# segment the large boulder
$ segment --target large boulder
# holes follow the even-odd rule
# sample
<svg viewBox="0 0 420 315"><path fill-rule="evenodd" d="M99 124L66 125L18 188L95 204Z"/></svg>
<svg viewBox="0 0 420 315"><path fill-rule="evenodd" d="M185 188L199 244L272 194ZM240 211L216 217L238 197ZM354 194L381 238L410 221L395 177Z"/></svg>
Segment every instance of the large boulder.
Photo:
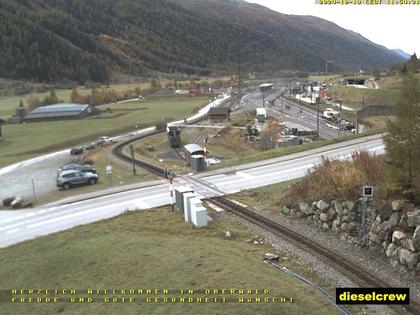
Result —
<svg viewBox="0 0 420 315"><path fill-rule="evenodd" d="M407 213L407 223L409 227L414 227L418 225L420 225L420 209L413 211Z"/></svg>
<svg viewBox="0 0 420 315"><path fill-rule="evenodd" d="M383 228L383 225L377 222L378 221L373 221L375 222L371 225L371 231L376 234L379 234Z"/></svg>
<svg viewBox="0 0 420 315"><path fill-rule="evenodd" d="M341 204L338 202L336 201L332 204L334 204L334 209L337 215L338 216L342 216L343 214L343 208Z"/></svg>
<svg viewBox="0 0 420 315"><path fill-rule="evenodd" d="M390 217L388 221L388 229L391 229L397 226L399 226L398 225L400 221L400 214L398 212L394 212Z"/></svg>
<svg viewBox="0 0 420 315"><path fill-rule="evenodd" d="M398 248L394 243L390 243L387 248L386 251L386 256L389 257L395 257L398 253Z"/></svg>
<svg viewBox="0 0 420 315"><path fill-rule="evenodd" d="M419 239L420 241L420 225L418 225L415 230L413 234L413 239Z"/></svg>
<svg viewBox="0 0 420 315"><path fill-rule="evenodd" d="M324 222L325 222L333 220L334 216L332 216L330 212L325 212L327 213L321 213L320 216L320 220Z"/></svg>
<svg viewBox="0 0 420 315"><path fill-rule="evenodd" d="M406 239L405 246L408 249L412 252L418 252L420 249L420 240L412 239Z"/></svg>
<svg viewBox="0 0 420 315"><path fill-rule="evenodd" d="M413 253L408 250L404 249L401 249L399 253L399 260L401 264L406 264L409 269L413 269L416 267L418 260L418 255L417 253Z"/></svg>
<svg viewBox="0 0 420 315"><path fill-rule="evenodd" d="M315 212L313 208L306 202L300 202L299 205L299 210L303 213L307 215L310 215L314 213Z"/></svg>
<svg viewBox="0 0 420 315"><path fill-rule="evenodd" d="M329 229L329 225L325 222L324 222L321 227L324 231L327 231Z"/></svg>
<svg viewBox="0 0 420 315"><path fill-rule="evenodd" d="M317 203L317 208L322 211L325 211L329 206L330 205L323 200L319 200Z"/></svg>
<svg viewBox="0 0 420 315"><path fill-rule="evenodd" d="M282 210L283 214L288 215L290 214L290 209L288 207L284 206Z"/></svg>
<svg viewBox="0 0 420 315"><path fill-rule="evenodd" d="M398 231L394 231L392 235L392 242L398 244L402 242L406 237L406 234L404 232L397 230Z"/></svg>
<svg viewBox="0 0 420 315"><path fill-rule="evenodd" d="M401 229L406 230L408 230L409 229L407 219L407 215L405 214L404 213L401 217L400 221L398 225Z"/></svg>
<svg viewBox="0 0 420 315"><path fill-rule="evenodd" d="M402 208L400 202L396 201L393 201L391 205L393 211L394 211L398 212L402 210Z"/></svg>
<svg viewBox="0 0 420 315"><path fill-rule="evenodd" d="M415 230L413 234L412 240L411 238L409 241L408 246L411 251L415 252L420 251L420 225L418 225Z"/></svg>

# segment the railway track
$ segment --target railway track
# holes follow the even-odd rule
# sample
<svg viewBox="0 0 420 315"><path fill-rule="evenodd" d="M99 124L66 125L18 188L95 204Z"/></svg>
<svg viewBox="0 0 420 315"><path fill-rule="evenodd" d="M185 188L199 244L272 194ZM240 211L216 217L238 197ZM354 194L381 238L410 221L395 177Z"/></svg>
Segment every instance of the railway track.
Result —
<svg viewBox="0 0 420 315"><path fill-rule="evenodd" d="M145 135L134 138L117 145L112 151L115 156L122 160L130 163L134 163L137 166L145 169L161 177L165 177L165 169L148 162L139 160L132 157L124 153L124 148L134 142L145 138L165 132L167 130L157 130Z"/></svg>
<svg viewBox="0 0 420 315"><path fill-rule="evenodd" d="M319 136L327 140L331 140L336 138L337 137L333 136L330 134L323 131L323 128L320 128L320 131ZM297 119L294 117L289 115L289 116L287 119L292 122L303 126L302 122ZM280 114L288 114L284 112L284 111L277 107L271 107L272 110ZM308 129L316 131L316 127L308 126L304 126Z"/></svg>
<svg viewBox="0 0 420 315"><path fill-rule="evenodd" d="M337 256L335 252L296 232L250 210L223 197L211 198L211 202L224 209L246 220L287 240L298 247L316 256L346 276L354 281L362 287L393 287L389 284L345 258L341 256ZM412 300L410 305L403 306L397 305L388 305L401 315L401 311L408 312L412 314L420 314L420 304Z"/></svg>

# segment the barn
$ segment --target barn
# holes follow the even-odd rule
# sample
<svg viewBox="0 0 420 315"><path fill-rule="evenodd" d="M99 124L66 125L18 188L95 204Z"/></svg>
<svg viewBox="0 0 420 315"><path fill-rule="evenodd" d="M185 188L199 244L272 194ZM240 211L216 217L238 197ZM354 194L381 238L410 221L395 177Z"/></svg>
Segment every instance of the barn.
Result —
<svg viewBox="0 0 420 315"><path fill-rule="evenodd" d="M88 104L54 104L56 105L41 106L36 108L26 116L25 115L24 122L29 122L50 121L63 120L82 119L93 116L99 113L99 110L93 106Z"/></svg>
<svg viewBox="0 0 420 315"><path fill-rule="evenodd" d="M216 122L227 121L230 117L230 112L231 112L230 108L224 107L211 107L208 112L208 116L211 121Z"/></svg>

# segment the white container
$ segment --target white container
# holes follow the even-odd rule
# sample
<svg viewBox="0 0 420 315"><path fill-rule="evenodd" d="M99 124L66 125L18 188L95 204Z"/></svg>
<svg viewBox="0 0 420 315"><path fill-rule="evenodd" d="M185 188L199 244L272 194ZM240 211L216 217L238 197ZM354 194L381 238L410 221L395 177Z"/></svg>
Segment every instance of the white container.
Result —
<svg viewBox="0 0 420 315"><path fill-rule="evenodd" d="M189 192L193 192L193 189L192 189L188 187L183 186L175 188L175 201L178 211L183 212L184 212L184 200L183 196L184 194Z"/></svg>
<svg viewBox="0 0 420 315"><path fill-rule="evenodd" d="M190 204L191 206L190 199L195 199L195 194L191 192L188 192L183 194L183 198L184 198L183 202L184 210L184 218L186 222L191 222L191 209Z"/></svg>
<svg viewBox="0 0 420 315"><path fill-rule="evenodd" d="M197 227L205 227L208 225L207 214L207 209L201 206L202 207L198 207L192 208L191 215L191 222Z"/></svg>

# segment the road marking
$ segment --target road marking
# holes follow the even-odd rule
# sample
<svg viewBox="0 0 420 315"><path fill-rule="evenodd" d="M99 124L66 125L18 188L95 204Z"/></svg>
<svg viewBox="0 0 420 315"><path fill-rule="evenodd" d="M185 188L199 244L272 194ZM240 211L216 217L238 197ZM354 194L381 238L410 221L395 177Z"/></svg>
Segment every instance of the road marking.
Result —
<svg viewBox="0 0 420 315"><path fill-rule="evenodd" d="M53 219L46 220L36 223L27 225L27 228L32 228L40 226L57 222L61 221L74 217L78 217L80 218L87 214L93 213L95 212L99 212L98 209L94 208L89 210L73 213L55 218ZM106 208L109 208L114 207L111 205L107 207L101 209L102 213Z"/></svg>
<svg viewBox="0 0 420 315"><path fill-rule="evenodd" d="M20 228L18 228L4 232L7 234L12 234L17 232L20 231Z"/></svg>
<svg viewBox="0 0 420 315"><path fill-rule="evenodd" d="M381 146L375 147L368 150L370 152L371 152L383 149L386 147L383 145Z"/></svg>
<svg viewBox="0 0 420 315"><path fill-rule="evenodd" d="M16 217L15 218L6 220L1 223L11 223L19 220L21 222L15 223L13 225L3 226L5 227L0 227L0 231L8 230L9 229L14 226L22 224L22 221L19 219L26 219L34 216L38 214L36 212L32 213L31 213Z"/></svg>
<svg viewBox="0 0 420 315"><path fill-rule="evenodd" d="M239 177L243 177L242 178L251 180L255 178L255 176L248 174L244 172L236 172L236 173Z"/></svg>

